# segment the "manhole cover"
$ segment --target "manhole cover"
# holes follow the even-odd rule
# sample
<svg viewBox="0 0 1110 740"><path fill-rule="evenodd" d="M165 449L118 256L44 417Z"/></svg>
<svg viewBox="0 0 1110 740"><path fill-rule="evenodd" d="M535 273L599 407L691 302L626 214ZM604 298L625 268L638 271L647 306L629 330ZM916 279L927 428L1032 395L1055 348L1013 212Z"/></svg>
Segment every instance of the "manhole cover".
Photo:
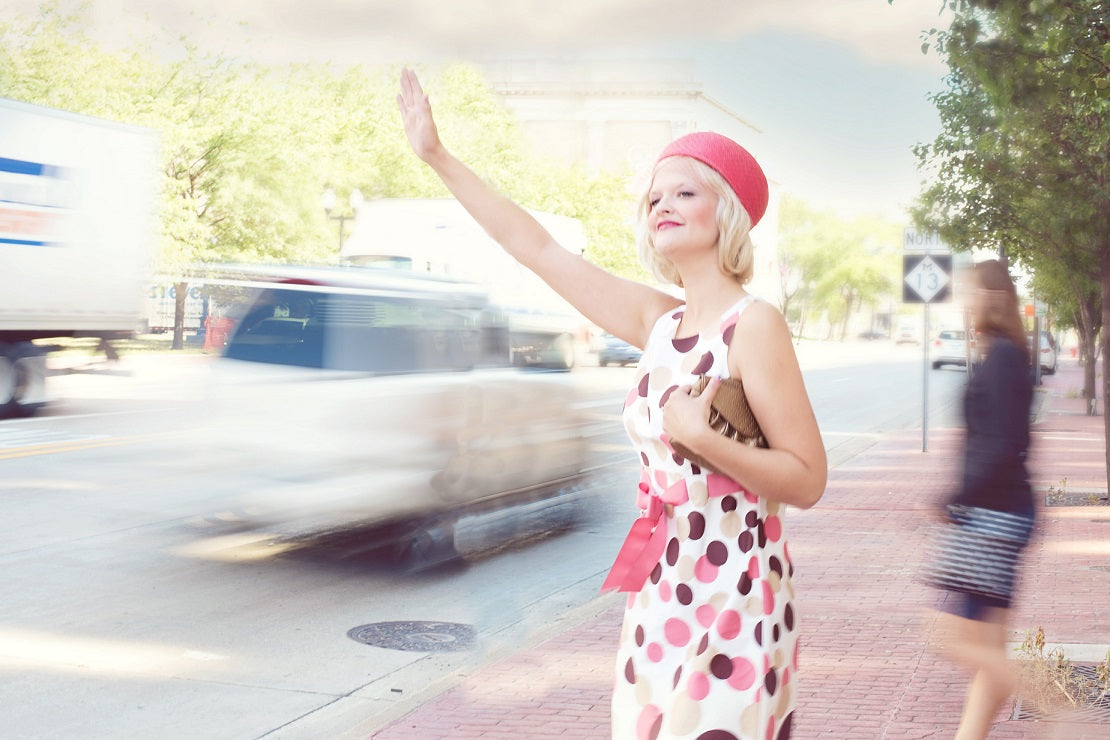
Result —
<svg viewBox="0 0 1110 740"><path fill-rule="evenodd" d="M462 651L470 649L473 645L476 634L473 627L467 624L421 621L399 621L367 624L348 630L348 637L364 644L390 649L419 652L439 652Z"/></svg>
<svg viewBox="0 0 1110 740"><path fill-rule="evenodd" d="M1072 675L1068 685L1075 703L1072 707L1065 706L1058 712L1042 712L1035 702L1023 697L1018 699L1012 716L1014 720L1052 720L1057 719L1069 721L1104 724L1110 724L1110 691L1105 688L1098 676L1098 665L1089 663L1072 663L1071 668Z"/></svg>

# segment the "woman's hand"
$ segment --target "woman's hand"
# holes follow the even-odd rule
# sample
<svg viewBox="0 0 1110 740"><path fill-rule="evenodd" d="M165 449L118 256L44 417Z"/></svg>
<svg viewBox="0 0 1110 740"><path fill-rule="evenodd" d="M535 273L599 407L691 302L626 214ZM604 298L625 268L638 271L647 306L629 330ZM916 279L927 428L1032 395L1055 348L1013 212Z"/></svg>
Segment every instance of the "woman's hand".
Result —
<svg viewBox="0 0 1110 740"><path fill-rule="evenodd" d="M664 431L670 439L676 439L695 451L698 437L707 431L712 431L709 425L711 406L720 385L720 379L713 376L701 394L694 395L692 386L682 386L671 393L662 409L663 413L662 423Z"/></svg>
<svg viewBox="0 0 1110 740"><path fill-rule="evenodd" d="M428 163L442 147L432 113L429 101L413 71L405 67L401 75L401 91L396 97L406 135L411 146L417 156Z"/></svg>

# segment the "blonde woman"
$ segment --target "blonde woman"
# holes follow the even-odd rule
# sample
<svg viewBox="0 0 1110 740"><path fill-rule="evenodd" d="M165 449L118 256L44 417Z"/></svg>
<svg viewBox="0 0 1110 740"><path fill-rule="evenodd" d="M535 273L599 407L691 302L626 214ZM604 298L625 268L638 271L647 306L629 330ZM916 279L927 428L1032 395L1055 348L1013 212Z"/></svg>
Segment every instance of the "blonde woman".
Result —
<svg viewBox="0 0 1110 740"><path fill-rule="evenodd" d="M798 624L784 524L786 505L809 508L823 495L827 473L825 451L785 322L777 310L744 290L752 272L753 248L749 233L768 207L767 179L753 157L734 141L714 133L695 133L672 142L660 156L639 209L641 255L658 276L685 289L685 301L643 284L614 276L563 249L539 223L451 155L440 142L427 97L413 72L404 70L397 99L410 145L490 236L598 326L644 350L637 379L626 400L623 419L643 466L635 502L641 513L604 586L629 592L612 699L613 738L787 738L797 693L796 656ZM750 447L717 434L707 423L720 378L741 378L770 448ZM677 439L712 465L713 473L675 454L670 441ZM714 378L699 396L690 388L699 374Z"/></svg>

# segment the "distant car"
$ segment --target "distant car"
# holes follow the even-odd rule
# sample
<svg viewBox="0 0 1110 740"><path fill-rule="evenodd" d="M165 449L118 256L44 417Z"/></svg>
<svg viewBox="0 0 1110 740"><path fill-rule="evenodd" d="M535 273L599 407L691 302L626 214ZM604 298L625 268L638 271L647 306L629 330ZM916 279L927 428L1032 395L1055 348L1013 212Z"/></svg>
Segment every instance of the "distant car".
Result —
<svg viewBox="0 0 1110 740"><path fill-rule="evenodd" d="M1055 374L1058 364L1058 348L1055 339L1051 333L1042 329L1041 334L1039 352L1037 352L1042 373L1049 374ZM1027 336L1031 352L1032 351L1033 337L1031 331Z"/></svg>
<svg viewBox="0 0 1110 740"><path fill-rule="evenodd" d="M889 338L885 332L875 331L866 331L860 333L858 336L859 339L868 340L876 340Z"/></svg>
<svg viewBox="0 0 1110 740"><path fill-rule="evenodd" d="M621 339L606 332L601 338L601 346L598 352L598 362L601 367L605 367L610 364L618 364L622 366L638 363L642 355L642 351Z"/></svg>
<svg viewBox="0 0 1110 740"><path fill-rule="evenodd" d="M920 344L920 331L914 324L903 324L899 326L896 338L896 344L909 343Z"/></svg>
<svg viewBox="0 0 1110 740"><path fill-rule="evenodd" d="M968 341L965 330L942 330L934 342L931 354L931 363L934 370L946 365L966 366L970 353L972 363L976 362L977 354L974 338Z"/></svg>
<svg viewBox="0 0 1110 740"><path fill-rule="evenodd" d="M513 368L507 316L475 285L372 268L254 267L230 268L208 282L237 324L211 376L212 456L250 482L228 504L261 525L308 531L386 525L403 546L411 523L452 521L465 512L551 497L577 488L588 468L581 405L570 374Z"/></svg>

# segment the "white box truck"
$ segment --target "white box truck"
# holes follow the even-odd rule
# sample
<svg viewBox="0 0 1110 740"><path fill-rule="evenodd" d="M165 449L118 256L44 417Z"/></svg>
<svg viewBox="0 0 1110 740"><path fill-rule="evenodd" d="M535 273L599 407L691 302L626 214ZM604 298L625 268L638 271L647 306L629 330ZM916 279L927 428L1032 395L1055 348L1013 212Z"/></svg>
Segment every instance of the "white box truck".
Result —
<svg viewBox="0 0 1110 740"><path fill-rule="evenodd" d="M31 413L46 401L46 346L36 340L81 336L110 338L132 335L142 314L153 254L158 139L150 130L0 98L0 418Z"/></svg>

